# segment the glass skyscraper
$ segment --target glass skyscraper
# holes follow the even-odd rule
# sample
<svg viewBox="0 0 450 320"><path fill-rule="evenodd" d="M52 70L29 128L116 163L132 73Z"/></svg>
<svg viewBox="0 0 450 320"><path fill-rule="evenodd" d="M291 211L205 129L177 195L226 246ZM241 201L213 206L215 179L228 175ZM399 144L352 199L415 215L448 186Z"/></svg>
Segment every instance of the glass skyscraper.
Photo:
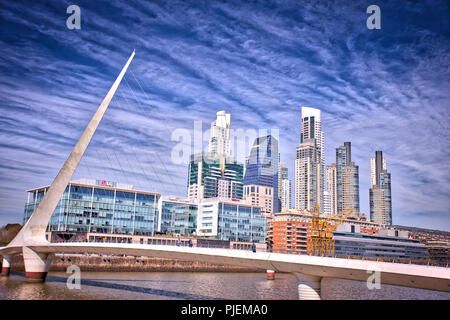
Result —
<svg viewBox="0 0 450 320"><path fill-rule="evenodd" d="M271 135L256 138L254 143L250 151L249 157L247 158L244 179L244 185L258 185L272 187L274 191L273 194L273 212L278 212L278 171L279 167L278 162L279 158L278 147L278 140Z"/></svg>
<svg viewBox="0 0 450 320"><path fill-rule="evenodd" d="M358 213L360 209L359 198L359 167L355 163L351 161L351 142L344 142L344 145L337 148L336 151L336 199L336 210L335 214L347 209L353 209Z"/></svg>
<svg viewBox="0 0 450 320"><path fill-rule="evenodd" d="M202 152L191 156L188 172L188 196L191 200L207 198L216 198L243 199L243 165L234 159L217 153Z"/></svg>
<svg viewBox="0 0 450 320"><path fill-rule="evenodd" d="M370 219L374 222L387 225L392 225L392 205L391 182L391 175L387 172L386 167L385 160L382 155L382 151L376 151L375 158L371 158L371 164L373 163L371 176L374 176L375 184L373 184L369 190Z"/></svg>

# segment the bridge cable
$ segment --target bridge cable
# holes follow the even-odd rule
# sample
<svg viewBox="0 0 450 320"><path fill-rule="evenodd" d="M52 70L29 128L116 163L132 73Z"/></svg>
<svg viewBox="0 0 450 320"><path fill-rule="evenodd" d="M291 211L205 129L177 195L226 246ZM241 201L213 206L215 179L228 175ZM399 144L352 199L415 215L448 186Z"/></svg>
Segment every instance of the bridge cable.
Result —
<svg viewBox="0 0 450 320"><path fill-rule="evenodd" d="M150 179L145 170L144 167L138 157L135 149L133 145L131 145L131 148L138 163L140 167L142 172L145 176L149 182L154 179ZM161 183L161 179L157 173L150 159L146 158L149 160L150 167L152 168L155 178L158 180L160 187L164 189L165 191L165 188L162 182ZM132 110L131 105L125 95L124 97L119 89L119 94L122 99L124 99L129 108L129 110Z"/></svg>
<svg viewBox="0 0 450 320"><path fill-rule="evenodd" d="M150 120L152 119L150 117L145 110L141 105L140 101L139 100L136 96L133 90L129 84L126 78L124 76L125 81L127 85L131 91L135 99L138 104L138 106L143 112L146 117ZM157 156L161 164L162 164L167 175L170 179L172 183L180 192L179 187L177 184L176 185L172 178L172 175L170 175L165 164L162 160L159 154L155 149L154 151L155 155ZM160 138L159 136L160 140L163 140Z"/></svg>
<svg viewBox="0 0 450 320"><path fill-rule="evenodd" d="M165 188L162 182L160 177L154 167L151 160L146 156L146 158L148 161L156 179L159 183L160 187L162 187L165 192ZM146 173L146 172L143 167L142 164L138 158L137 154L133 145L131 145L131 148L139 165L140 165L142 171L148 180L149 182L154 179L150 179ZM131 106L128 100L122 93L119 88L119 94L122 99L124 99L129 108L129 110L132 110ZM139 146L144 150L144 145L143 147L141 143L138 139ZM153 153L155 153L154 150Z"/></svg>
<svg viewBox="0 0 450 320"><path fill-rule="evenodd" d="M172 175L170 175L164 163L161 159L158 153L155 153L162 164L173 185L178 189L176 190L182 194L185 192L180 192L180 188L178 184L175 184L173 180ZM138 105L143 111L145 115L148 119L152 119L141 105L141 104L134 93L125 76L124 78L126 83L132 92L133 95L138 103ZM130 70L131 73L136 82L145 96L148 102L150 102L150 106L151 106L151 102L148 96L144 90L138 79L134 76L134 73ZM169 136L171 136L171 133L163 117L161 117L162 121L163 124L167 131ZM163 141L160 136L161 141Z"/></svg>

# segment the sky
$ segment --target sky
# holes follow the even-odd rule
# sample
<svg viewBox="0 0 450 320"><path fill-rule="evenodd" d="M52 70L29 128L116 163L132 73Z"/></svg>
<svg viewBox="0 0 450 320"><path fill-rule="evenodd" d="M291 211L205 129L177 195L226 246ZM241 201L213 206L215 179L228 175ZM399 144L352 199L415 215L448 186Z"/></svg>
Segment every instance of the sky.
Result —
<svg viewBox="0 0 450 320"><path fill-rule="evenodd" d="M186 195L187 164L173 161L173 152L179 142L172 135L180 129L193 134L194 121L201 121L206 143L208 129L217 111L224 110L231 114L231 128L244 130L279 129L281 160L288 165L290 178L294 176L295 149L299 145L301 106L321 109L325 144L325 165L335 162L335 149L347 141L352 142L352 160L359 166L361 211L369 215L370 160L377 150L382 150L392 177L393 224L450 231L450 151L449 144L450 96L450 5L447 1L147 1L0 1L0 225L22 221L28 190L51 183L133 50L136 54L73 178L102 179L132 184L138 189L182 196ZM381 14L381 29L368 29L366 8L373 4L379 5ZM69 29L66 25L68 5L80 6L81 29Z"/></svg>

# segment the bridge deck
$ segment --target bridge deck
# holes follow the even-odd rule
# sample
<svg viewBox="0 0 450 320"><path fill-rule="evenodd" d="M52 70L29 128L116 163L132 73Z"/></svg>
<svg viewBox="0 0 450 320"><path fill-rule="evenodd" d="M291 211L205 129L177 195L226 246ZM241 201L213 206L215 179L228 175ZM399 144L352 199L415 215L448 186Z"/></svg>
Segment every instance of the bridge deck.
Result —
<svg viewBox="0 0 450 320"><path fill-rule="evenodd" d="M274 270L280 272L297 272L317 276L339 278L353 280L366 281L373 271L379 271L381 276L380 283L387 284L450 292L450 269L441 267L359 260L275 253L261 252L255 252L241 250L189 247L184 247L157 245L109 243L50 243L46 245L34 245L28 246L37 252L66 253L86 253L112 255L125 255L154 257L196 261L228 265L232 265ZM17 254L23 252L21 247L0 248L0 254Z"/></svg>

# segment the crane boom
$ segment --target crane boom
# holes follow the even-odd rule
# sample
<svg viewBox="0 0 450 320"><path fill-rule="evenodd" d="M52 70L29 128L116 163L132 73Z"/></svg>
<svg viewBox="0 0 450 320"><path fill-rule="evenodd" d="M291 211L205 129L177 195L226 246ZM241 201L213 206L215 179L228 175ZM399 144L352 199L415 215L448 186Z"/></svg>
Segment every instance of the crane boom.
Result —
<svg viewBox="0 0 450 320"><path fill-rule="evenodd" d="M316 255L324 255L326 256L334 254L334 247L333 232L339 224L340 225L355 209L346 209L334 215L323 220L320 220L319 208L316 204L315 209L312 213L311 232L307 242L307 250L309 254ZM330 223L330 220L337 218L337 217L342 216L336 223Z"/></svg>

